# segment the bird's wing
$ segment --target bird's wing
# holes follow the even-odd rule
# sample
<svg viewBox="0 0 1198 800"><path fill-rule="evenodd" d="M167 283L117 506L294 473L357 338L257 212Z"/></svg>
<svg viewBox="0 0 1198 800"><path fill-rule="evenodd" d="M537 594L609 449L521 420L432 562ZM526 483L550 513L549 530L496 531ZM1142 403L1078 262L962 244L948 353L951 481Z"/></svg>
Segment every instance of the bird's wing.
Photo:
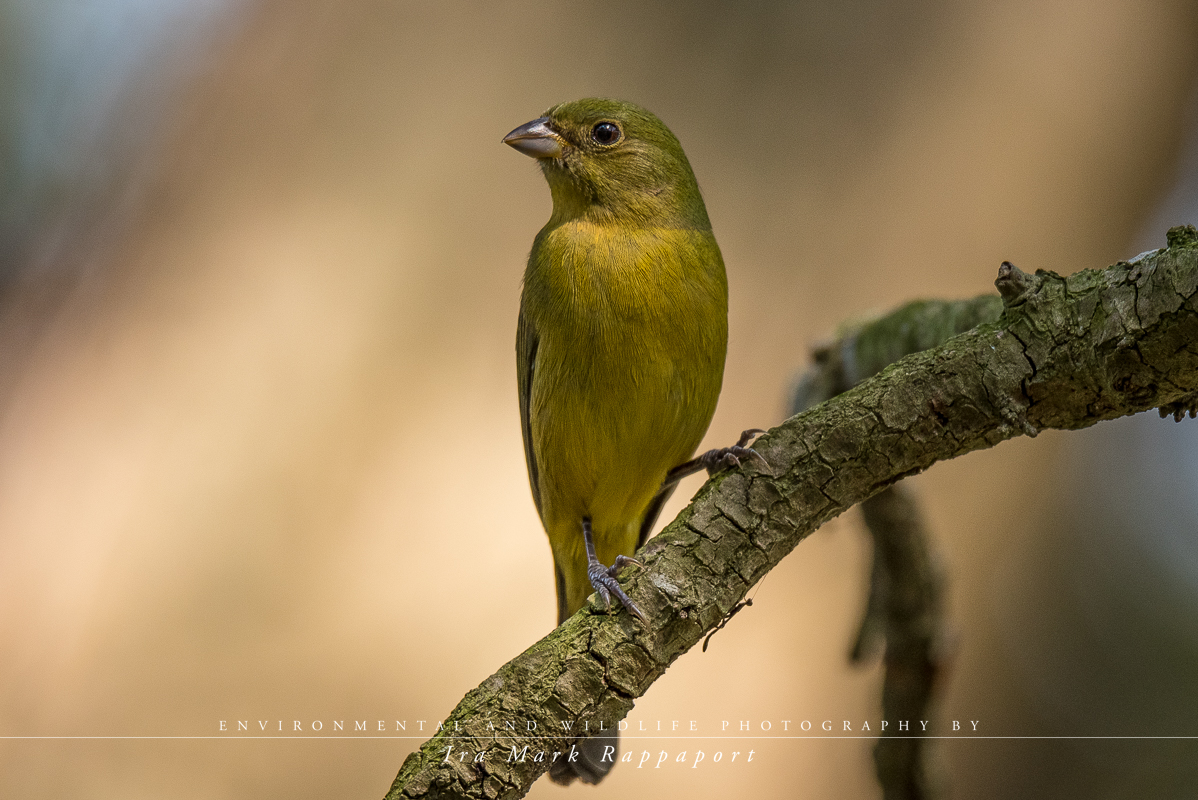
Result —
<svg viewBox="0 0 1198 800"><path fill-rule="evenodd" d="M531 396L539 339L537 332L521 310L518 321L517 332L517 371L520 417L529 478L533 497L539 516L542 510L539 482L539 471L530 424Z"/></svg>
<svg viewBox="0 0 1198 800"><path fill-rule="evenodd" d="M530 424L532 389L539 339L535 329L521 310L518 320L517 333L517 371L520 417L529 478L532 494L539 516L542 512L539 479L539 471ZM558 606L558 625L570 616L566 603L566 593L564 575L555 557L554 561Z"/></svg>

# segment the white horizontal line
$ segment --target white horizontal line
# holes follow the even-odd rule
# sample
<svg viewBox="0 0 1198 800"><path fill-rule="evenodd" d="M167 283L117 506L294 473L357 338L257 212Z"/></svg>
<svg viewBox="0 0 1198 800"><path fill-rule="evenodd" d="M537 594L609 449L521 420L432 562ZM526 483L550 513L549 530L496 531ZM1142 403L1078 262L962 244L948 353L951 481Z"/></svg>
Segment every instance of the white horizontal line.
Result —
<svg viewBox="0 0 1198 800"><path fill-rule="evenodd" d="M835 735L783 736L633 736L622 732L620 738L624 740L720 740L729 741L863 739L873 740L887 738L921 739L1002 740L1198 740L1198 736L1031 736L1006 735L1002 736L966 734L962 735L851 736ZM225 740L281 739L300 741L324 739L351 740L378 739L411 739L426 740L429 736L388 736L343 734L334 736L312 735L290 736L242 735L183 736L0 736L0 740L206 740L210 739ZM496 736L490 739L506 739L524 742L557 739L561 737L535 736L522 737ZM459 736L445 736L441 739L476 739L481 737Z"/></svg>

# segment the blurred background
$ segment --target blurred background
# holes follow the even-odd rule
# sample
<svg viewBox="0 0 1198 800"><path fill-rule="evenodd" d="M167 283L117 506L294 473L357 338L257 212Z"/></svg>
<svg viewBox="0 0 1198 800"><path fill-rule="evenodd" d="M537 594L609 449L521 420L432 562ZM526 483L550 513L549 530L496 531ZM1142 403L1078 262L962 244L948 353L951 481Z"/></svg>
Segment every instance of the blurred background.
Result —
<svg viewBox="0 0 1198 800"><path fill-rule="evenodd" d="M536 164L499 143L504 134L558 101L596 94L631 99L656 111L680 137L699 178L730 273L731 337L724 392L704 448L729 443L744 427L776 425L811 344L847 318L919 298L988 294L1000 261L1070 273L1162 246L1169 225L1198 222L1198 16L1189 2L959 2L523 3L194 0L8 0L0 5L0 737L0 774L0 795L27 798L382 797L416 739L310 738L315 722L440 720L466 692L549 630L555 619L551 558L527 489L515 393L514 336L522 264L551 203ZM1143 416L1070 434L1046 433L940 465L909 482L923 499L948 576L956 655L931 727L978 719L978 734L1024 738L940 741L935 762L956 797L1192 797L1198 782L1198 740L1177 737L1198 736L1198 428ZM846 656L865 598L869 551L853 512L817 531L757 588L755 602L714 639L707 653L689 652L639 702L630 720L696 721L709 734L724 721L879 720L879 669L850 669ZM622 766L598 789L536 784L532 797L878 797L868 739L757 740L755 763L647 771ZM304 722L303 738L246 739L218 733L219 720ZM694 750L694 740L624 740L629 749ZM695 477L675 497L667 521L699 485Z"/></svg>

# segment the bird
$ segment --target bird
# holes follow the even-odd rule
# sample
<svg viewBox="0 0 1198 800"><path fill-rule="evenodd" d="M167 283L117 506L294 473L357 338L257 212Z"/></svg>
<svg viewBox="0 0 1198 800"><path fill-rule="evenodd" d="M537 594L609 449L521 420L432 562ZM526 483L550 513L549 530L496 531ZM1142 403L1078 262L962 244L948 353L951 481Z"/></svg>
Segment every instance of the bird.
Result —
<svg viewBox="0 0 1198 800"><path fill-rule="evenodd" d="M728 339L728 287L724 263L694 173L677 138L657 116L634 103L606 98L588 98L554 105L541 116L513 130L501 141L537 161L548 184L553 202L550 219L535 237L524 272L516 337L518 399L526 461L533 499L550 544L555 570L559 625L585 605L593 591L610 610L612 596L644 626L650 621L616 581L621 569L639 563L631 557L647 539L666 500L682 477L704 469L714 472L760 456L747 445L760 429L746 430L735 445L692 458L712 419L722 386ZM555 783L598 783L616 762L616 735L610 732L582 741L576 760L556 759L549 772Z"/></svg>

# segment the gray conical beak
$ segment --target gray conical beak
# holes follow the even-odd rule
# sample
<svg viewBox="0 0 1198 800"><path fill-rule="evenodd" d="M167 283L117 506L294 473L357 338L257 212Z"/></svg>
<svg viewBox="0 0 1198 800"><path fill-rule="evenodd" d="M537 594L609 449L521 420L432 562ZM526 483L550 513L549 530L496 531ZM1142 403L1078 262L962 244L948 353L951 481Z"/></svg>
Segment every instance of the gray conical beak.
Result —
<svg viewBox="0 0 1198 800"><path fill-rule="evenodd" d="M544 117L529 122L513 130L503 138L503 142L511 146L520 152L534 158L556 158L561 156L565 147L565 141L548 126L549 119Z"/></svg>

